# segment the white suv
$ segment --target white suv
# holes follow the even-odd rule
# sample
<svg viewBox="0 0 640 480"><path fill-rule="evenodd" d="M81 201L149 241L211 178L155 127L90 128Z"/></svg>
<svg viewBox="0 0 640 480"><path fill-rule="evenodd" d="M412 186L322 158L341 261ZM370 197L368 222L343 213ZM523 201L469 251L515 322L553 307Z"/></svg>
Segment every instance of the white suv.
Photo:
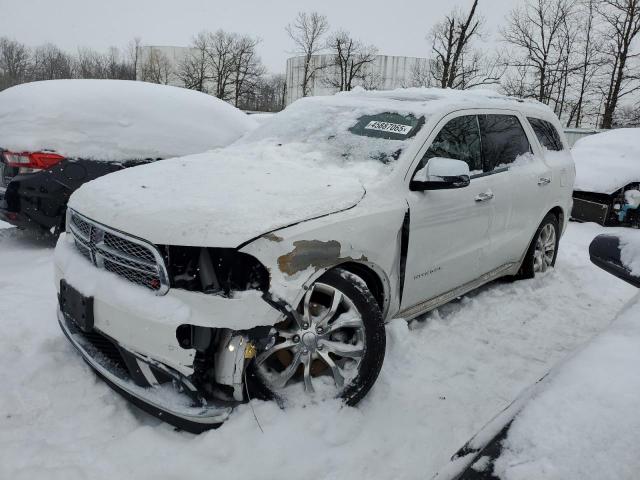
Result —
<svg viewBox="0 0 640 480"><path fill-rule="evenodd" d="M58 316L61 328L91 366L116 389L148 411L189 431L199 431L224 422L236 404L254 396L285 401L297 392L318 396L341 396L350 406L362 399L377 379L385 353L385 323L393 318L414 318L501 276L530 277L553 266L570 209L575 168L555 114L544 105L484 92L462 92L431 89L413 89L384 92L355 92L300 100L228 148L118 172L86 184L70 198L67 228L56 249L56 271L60 307Z"/></svg>

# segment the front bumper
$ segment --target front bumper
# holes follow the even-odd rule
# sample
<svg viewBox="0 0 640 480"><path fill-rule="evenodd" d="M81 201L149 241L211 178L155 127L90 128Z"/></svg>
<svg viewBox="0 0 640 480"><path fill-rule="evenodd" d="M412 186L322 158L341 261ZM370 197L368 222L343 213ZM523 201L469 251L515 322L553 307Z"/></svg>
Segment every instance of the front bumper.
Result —
<svg viewBox="0 0 640 480"><path fill-rule="evenodd" d="M58 308L58 320L62 331L90 367L115 390L143 410L186 431L198 433L218 426L228 418L232 411L234 402L204 400L198 398L196 389L187 378L170 368L134 352L128 350L115 342L114 345L121 354L126 365L134 361L139 373L150 385L145 388L135 383L127 370L107 355L69 321ZM166 382L160 383L161 378Z"/></svg>
<svg viewBox="0 0 640 480"><path fill-rule="evenodd" d="M193 375L196 350L192 348L182 348L176 336L178 328L184 325L237 331L250 329L257 326L273 325L280 320L281 313L261 298L260 294L242 295L235 299L171 288L164 296L158 296L150 290L130 282L112 273L97 268L77 251L68 235L62 234L57 245L54 259L56 288L62 279L88 297L94 297L94 324L98 330L128 350L137 352L170 367L185 376Z"/></svg>

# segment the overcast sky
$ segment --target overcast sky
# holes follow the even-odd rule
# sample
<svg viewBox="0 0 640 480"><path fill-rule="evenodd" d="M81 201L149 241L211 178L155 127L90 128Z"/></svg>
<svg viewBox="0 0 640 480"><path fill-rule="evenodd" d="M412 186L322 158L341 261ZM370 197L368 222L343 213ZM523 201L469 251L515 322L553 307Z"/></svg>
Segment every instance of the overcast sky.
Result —
<svg viewBox="0 0 640 480"><path fill-rule="evenodd" d="M262 39L259 52L265 65L273 73L284 72L286 59L290 54L292 45L283 27L295 17L298 11L319 11L327 16L332 29L345 28L362 41L376 45L382 55L428 56L429 46L425 38L431 27L456 5L466 10L471 6L472 0L369 0L365 1L331 0L240 0L232 1L196 0L0 0L0 34L33 46L48 42L56 44L66 50L74 51L78 46L87 46L102 50L112 45L122 47L133 37L141 37L143 44L187 46L194 34L202 30L224 30L256 36ZM479 0L479 11L486 18L485 28L490 40L496 38L498 28L508 11L518 2L513 0Z"/></svg>

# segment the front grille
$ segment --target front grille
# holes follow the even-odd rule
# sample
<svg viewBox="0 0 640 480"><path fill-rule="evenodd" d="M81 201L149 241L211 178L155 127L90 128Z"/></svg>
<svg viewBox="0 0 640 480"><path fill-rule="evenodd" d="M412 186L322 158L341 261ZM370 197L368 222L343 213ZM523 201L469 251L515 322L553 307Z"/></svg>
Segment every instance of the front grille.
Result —
<svg viewBox="0 0 640 480"><path fill-rule="evenodd" d="M153 290L159 294L165 294L169 287L166 270L163 260L156 248L151 244L92 221L72 210L69 217L69 229L78 252L98 267L119 275L131 282Z"/></svg>

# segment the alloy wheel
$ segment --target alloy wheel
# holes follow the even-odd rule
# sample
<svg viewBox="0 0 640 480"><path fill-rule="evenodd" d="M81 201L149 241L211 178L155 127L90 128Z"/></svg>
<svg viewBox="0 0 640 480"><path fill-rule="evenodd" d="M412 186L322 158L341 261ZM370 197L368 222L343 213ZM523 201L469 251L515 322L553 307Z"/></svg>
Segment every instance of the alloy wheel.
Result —
<svg viewBox="0 0 640 480"><path fill-rule="evenodd" d="M556 231L553 224L548 223L541 229L536 242L533 257L534 264L533 267L534 272L544 272L553 265L556 248Z"/></svg>
<svg viewBox="0 0 640 480"><path fill-rule="evenodd" d="M365 327L361 315L351 300L335 287L322 283L316 283L309 288L297 310L293 312L291 318L276 325L277 337L274 344L255 358L256 370L261 379L271 391L277 393L294 382L303 382L306 393L313 393L321 377L330 378L338 395L357 374L365 351Z"/></svg>

